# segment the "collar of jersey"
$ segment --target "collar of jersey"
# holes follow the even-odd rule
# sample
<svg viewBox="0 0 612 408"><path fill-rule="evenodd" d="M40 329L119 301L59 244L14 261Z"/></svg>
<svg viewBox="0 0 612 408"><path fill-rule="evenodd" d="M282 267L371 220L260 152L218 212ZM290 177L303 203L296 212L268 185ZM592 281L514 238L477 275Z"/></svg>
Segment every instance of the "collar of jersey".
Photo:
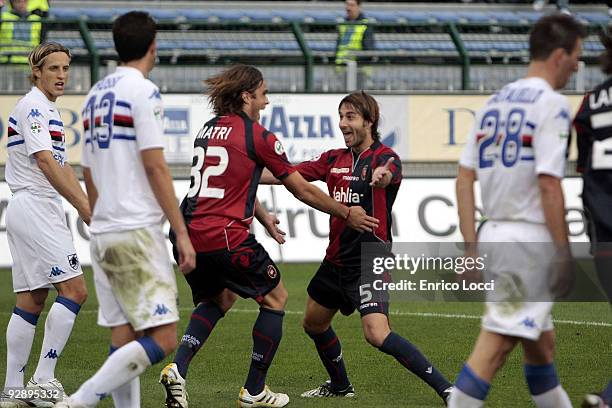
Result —
<svg viewBox="0 0 612 408"><path fill-rule="evenodd" d="M31 90L31 92L34 97L43 101L52 107L56 107L54 102L49 100L46 96L38 87L34 86L33 86Z"/></svg>
<svg viewBox="0 0 612 408"><path fill-rule="evenodd" d="M118 66L116 69L116 73L128 74L133 75L137 75L141 77L141 78L145 78L141 71L136 68L131 67L127 66Z"/></svg>
<svg viewBox="0 0 612 408"><path fill-rule="evenodd" d="M372 144L367 150L375 151L381 144L381 142L375 140ZM346 149L347 152L352 153L352 148L348 147Z"/></svg>

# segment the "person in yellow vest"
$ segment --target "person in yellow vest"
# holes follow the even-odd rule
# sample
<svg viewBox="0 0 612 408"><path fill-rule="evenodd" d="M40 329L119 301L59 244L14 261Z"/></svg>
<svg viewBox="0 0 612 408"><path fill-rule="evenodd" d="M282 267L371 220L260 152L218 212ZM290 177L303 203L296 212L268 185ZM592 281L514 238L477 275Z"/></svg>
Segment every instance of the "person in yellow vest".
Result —
<svg viewBox="0 0 612 408"><path fill-rule="evenodd" d="M10 8L3 11L1 15L0 32L0 63L23 64L28 64L28 54L35 46L40 45L42 29L41 16L28 12L28 0L10 0Z"/></svg>
<svg viewBox="0 0 612 408"><path fill-rule="evenodd" d="M375 48L374 31L372 27L368 25L368 20L361 11L361 0L345 0L346 16L345 23L338 24L338 34L336 48L335 63L338 65L344 65L347 60L355 60L356 58L350 54L354 51L371 50Z"/></svg>

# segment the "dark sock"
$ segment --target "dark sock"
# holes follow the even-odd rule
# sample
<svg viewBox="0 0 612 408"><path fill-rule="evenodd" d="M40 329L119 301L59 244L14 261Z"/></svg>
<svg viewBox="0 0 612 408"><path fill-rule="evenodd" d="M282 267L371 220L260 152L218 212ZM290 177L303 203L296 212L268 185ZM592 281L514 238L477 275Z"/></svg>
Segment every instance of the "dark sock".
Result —
<svg viewBox="0 0 612 408"><path fill-rule="evenodd" d="M187 328L182 338L173 362L177 364L178 370L182 377L186 378L189 365L192 359L206 341L216 324L224 315L216 303L212 302L205 302L198 305L193 311Z"/></svg>
<svg viewBox="0 0 612 408"><path fill-rule="evenodd" d="M608 405L612 404L612 381L610 381L605 389L602 393L602 398Z"/></svg>
<svg viewBox="0 0 612 408"><path fill-rule="evenodd" d="M405 367L424 381L438 393L438 395L442 395L442 392L452 385L427 359L416 347L404 338L393 332L391 332L384 341L382 345L379 349L385 353L394 357Z"/></svg>
<svg viewBox="0 0 612 408"><path fill-rule="evenodd" d="M282 327L284 312L260 307L260 313L254 325L252 334L253 338L253 345L252 360L246 382L244 387L249 391L250 395L256 395L262 392L265 385L265 381L268 369L275 354L282 337Z"/></svg>
<svg viewBox="0 0 612 408"><path fill-rule="evenodd" d="M313 334L306 332L314 342L320 358L330 377L332 389L336 391L340 391L346 389L350 384L342 355L341 345L339 340L331 326L325 332L318 334Z"/></svg>

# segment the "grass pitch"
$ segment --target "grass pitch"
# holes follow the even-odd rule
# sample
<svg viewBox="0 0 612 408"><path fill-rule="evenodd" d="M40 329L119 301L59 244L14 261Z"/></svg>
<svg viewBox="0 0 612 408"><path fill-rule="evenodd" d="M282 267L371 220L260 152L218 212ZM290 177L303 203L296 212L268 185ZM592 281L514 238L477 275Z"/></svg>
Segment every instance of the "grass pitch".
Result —
<svg viewBox="0 0 612 408"><path fill-rule="evenodd" d="M306 400L299 397L302 392L319 385L327 376L310 339L304 334L300 323L305 303L307 283L318 266L313 264L280 265L284 281L290 295L285 319L283 339L268 376L268 383L273 390L288 393L291 399L289 407L443 407L442 402L432 390L393 359L368 345L363 338L358 312L349 317L336 316L334 327L341 341L348 372L357 394L355 399L324 399ZM574 405L578 406L584 393L602 388L612 376L612 317L607 303L568 303L555 305L554 315L557 334L557 367L560 378ZM191 408L235 406L235 401L248 369L252 344L251 329L257 314L257 305L251 300L240 300L229 314L219 322L211 337L192 362L187 380ZM390 320L393 330L415 343L452 382L470 352L478 332L483 304L467 303L397 303L391 304ZM108 353L110 331L96 325L97 303L93 286L91 269L86 269L86 274L90 296L79 316L69 342L59 360L56 373L68 393L72 393L101 366ZM522 372L521 353L516 349L493 383L487 406L496 407L533 407ZM5 376L6 350L4 332L14 305L10 271L0 270L0 376ZM145 372L141 377L142 408L163 407L163 388L157 383L159 372L170 358ZM179 339L188 321L192 306L189 289L181 276L177 276L180 294L181 317ZM40 350L46 314L44 312L38 324L36 337L26 374L26 381L33 374ZM100 402L99 407L113 407L111 399ZM51 293L47 302L47 311L55 295Z"/></svg>

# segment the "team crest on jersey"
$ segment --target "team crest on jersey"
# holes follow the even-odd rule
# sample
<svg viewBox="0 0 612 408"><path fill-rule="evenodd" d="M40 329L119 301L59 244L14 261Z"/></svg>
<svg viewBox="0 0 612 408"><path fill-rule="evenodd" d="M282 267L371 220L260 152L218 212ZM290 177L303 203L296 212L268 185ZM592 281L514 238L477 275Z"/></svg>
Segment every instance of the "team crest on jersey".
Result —
<svg viewBox="0 0 612 408"><path fill-rule="evenodd" d="M366 165L362 168L361 175L361 180L364 181L365 181L367 176L368 166Z"/></svg>
<svg viewBox="0 0 612 408"><path fill-rule="evenodd" d="M285 153L284 148L281 142L277 140L275 143L274 148L275 153L279 155L283 155Z"/></svg>
<svg viewBox="0 0 612 408"><path fill-rule="evenodd" d="M71 268L76 271L77 270L78 270L79 265L79 261L76 253L75 253L67 256L68 261Z"/></svg>
<svg viewBox="0 0 612 408"><path fill-rule="evenodd" d="M274 266L275 265L270 264L267 268L267 273L270 278L270 279L274 279L277 277L278 273L278 272Z"/></svg>
<svg viewBox="0 0 612 408"><path fill-rule="evenodd" d="M32 122L30 126L31 131L33 134L37 134L41 132L42 128L42 125L38 122Z"/></svg>

